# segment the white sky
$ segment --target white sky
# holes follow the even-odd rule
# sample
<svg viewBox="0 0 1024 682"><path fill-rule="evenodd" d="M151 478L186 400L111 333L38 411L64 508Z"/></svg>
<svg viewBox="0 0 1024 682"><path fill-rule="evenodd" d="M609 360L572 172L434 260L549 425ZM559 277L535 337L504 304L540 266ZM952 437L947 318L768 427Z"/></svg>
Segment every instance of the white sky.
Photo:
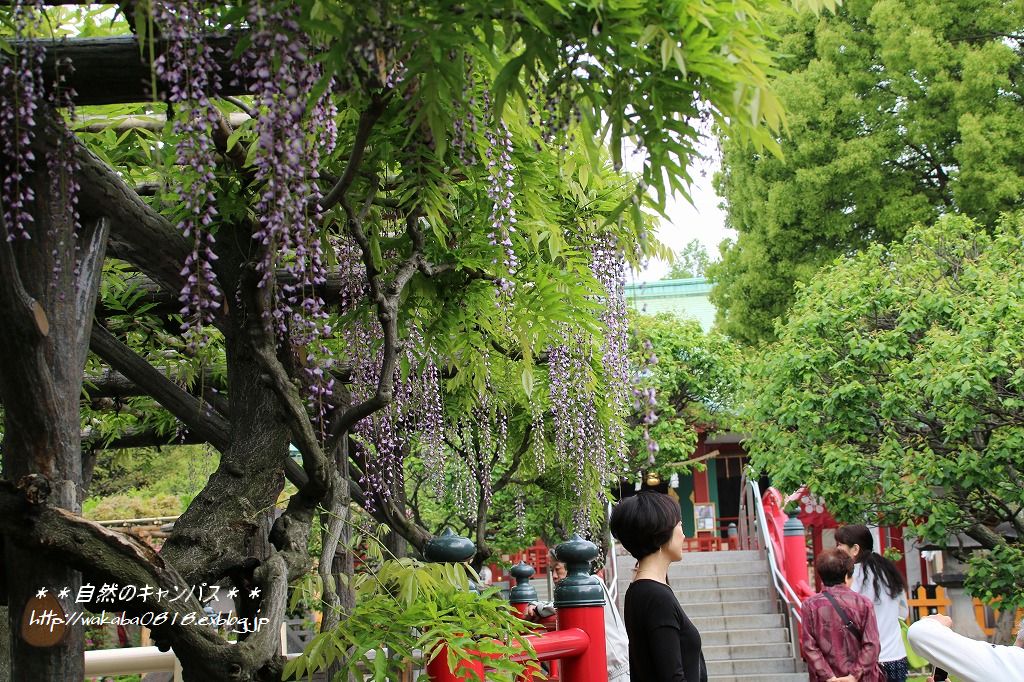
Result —
<svg viewBox="0 0 1024 682"><path fill-rule="evenodd" d="M712 186L712 179L719 166L717 149L710 144L702 151L711 158L706 161L697 161L688 169L694 181L691 191L692 204L678 195L669 199L667 212L670 220L662 220L657 237L672 250L680 249L692 240L697 239L703 244L712 260L719 260L719 244L727 237L735 237L735 232L726 228L724 212L718 207L722 200L715 193ZM653 259L642 271L632 273L629 282L649 282L658 280L666 275L670 267L668 263ZM639 163L635 156L627 152L624 156L627 168L632 165L629 160Z"/></svg>

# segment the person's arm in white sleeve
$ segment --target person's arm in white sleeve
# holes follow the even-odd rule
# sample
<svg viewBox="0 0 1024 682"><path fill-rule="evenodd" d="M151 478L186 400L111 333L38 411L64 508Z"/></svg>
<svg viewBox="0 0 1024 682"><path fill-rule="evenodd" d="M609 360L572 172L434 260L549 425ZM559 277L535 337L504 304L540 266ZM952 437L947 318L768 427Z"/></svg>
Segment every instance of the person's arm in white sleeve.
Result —
<svg viewBox="0 0 1024 682"><path fill-rule="evenodd" d="M935 617L928 617L911 625L908 632L908 639L912 649L934 665L942 668L963 682L994 682L998 680L1024 680L1024 650L1015 647L995 646L985 642L970 639L954 632Z"/></svg>
<svg viewBox="0 0 1024 682"><path fill-rule="evenodd" d="M898 598L898 617L901 618L905 621L909 621L909 605L906 592L905 591L901 591Z"/></svg>

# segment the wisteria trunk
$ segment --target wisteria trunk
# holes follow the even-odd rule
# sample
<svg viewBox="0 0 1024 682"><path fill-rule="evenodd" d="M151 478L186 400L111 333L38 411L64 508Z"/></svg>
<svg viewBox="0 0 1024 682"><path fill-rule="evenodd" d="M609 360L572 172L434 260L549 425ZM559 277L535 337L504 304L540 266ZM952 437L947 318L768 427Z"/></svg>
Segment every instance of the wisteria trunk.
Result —
<svg viewBox="0 0 1024 682"><path fill-rule="evenodd" d="M66 169L39 159L31 175L34 194L33 222L26 226L30 237L7 241L0 237L0 307L7 312L0 328L0 401L4 406L3 477L47 499L49 503L79 514L83 497L79 401L93 315L109 228L107 219L87 216L77 229ZM30 601L43 587L54 597L67 587L67 596L59 599L61 607L68 616L76 609L75 598L81 579L79 573L33 549L8 540L4 549L5 578L10 630L10 679L38 682L64 682L83 678L83 628L69 627L64 639L50 647L33 647L23 639L21 622ZM46 544L46 536L35 540Z"/></svg>
<svg viewBox="0 0 1024 682"><path fill-rule="evenodd" d="M273 508L284 485L283 467L288 454L289 432L279 413L279 404L254 356L251 343L254 331L249 327L262 324L258 314L237 303L238 297L232 297L224 330L228 378L230 445L221 455L218 468L175 525L172 535L165 544L163 552L187 580L194 583L219 581L226 575L234 575L243 566L265 557L253 556L259 545L266 547L262 534L266 529L259 519L260 514ZM245 251L252 240L243 227L233 234L226 227L221 233L233 237L224 239L219 250L220 264L218 274L227 292L234 293L246 286L255 286L255 282L243 282L242 273L250 255ZM228 248L227 244L242 245L237 248Z"/></svg>

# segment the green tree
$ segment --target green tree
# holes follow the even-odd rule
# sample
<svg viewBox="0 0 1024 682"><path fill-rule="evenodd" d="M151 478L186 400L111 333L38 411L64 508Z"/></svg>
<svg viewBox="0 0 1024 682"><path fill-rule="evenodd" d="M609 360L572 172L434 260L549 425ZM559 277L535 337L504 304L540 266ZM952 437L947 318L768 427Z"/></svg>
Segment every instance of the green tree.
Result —
<svg viewBox="0 0 1024 682"><path fill-rule="evenodd" d="M699 240L694 239L687 243L680 252L676 253L669 272L663 279L682 279L704 277L711 262L706 249Z"/></svg>
<svg viewBox="0 0 1024 682"><path fill-rule="evenodd" d="M113 20L103 7L50 8L46 17L22 1L2 5L0 251L0 397L4 410L0 525L4 538L6 595L12 628L39 586L131 584L191 595L190 585L232 583L260 596L241 601L241 615L280 620L287 605L287 585L312 571L309 547L319 520L326 630L338 624L341 612L335 561L353 499L418 548L430 537L403 510L404 464L412 440L441 456L447 417L465 418L482 443L497 415L527 404L573 427L544 430L584 473L573 482L581 492L607 469L609 448L582 448L587 436L611 444L622 431L622 406L600 400L622 385L624 311L617 268L656 252L646 217L685 185L687 163L710 120L759 145L771 147L783 113L767 84L774 56L765 39L761 13L784 2L642 3L331 1L213 3L191 1L132 3ZM209 443L220 452L217 468L178 519L160 554L80 518L92 443L140 446L162 442ZM178 616L201 609L191 598L105 605L164 616L152 631L159 645L173 647L189 680L264 680L281 675L274 628L265 628L233 646L211 630L181 625ZM12 677L45 682L82 678L81 633L75 630L59 645L42 651L13 636ZM626 137L642 147L646 161L637 179L618 174ZM279 517L270 514L288 478L295 487Z"/></svg>
<svg viewBox="0 0 1024 682"><path fill-rule="evenodd" d="M1024 604L1024 489L1021 452L1024 447L1024 373L1021 350L1024 345L1024 220L1018 215L1001 220L991 235L967 217L946 216L933 226L912 228L904 240L889 247L874 245L864 253L835 262L802 288L777 342L766 349L747 392L748 444L754 466L769 473L782 490L806 485L823 497L836 517L844 521L906 524L920 537L944 546L950 534L964 533L984 548L970 555L967 589L985 601L1000 597L1008 615Z"/></svg>
<svg viewBox="0 0 1024 682"><path fill-rule="evenodd" d="M716 331L705 333L695 320L683 320L665 312L656 316L636 315L633 320L631 342L631 365L635 368L634 391L634 422L629 432L633 470L688 471L687 460L693 452L698 438L698 429L714 430L728 428L734 416L736 392L741 375L743 355L734 342Z"/></svg>
<svg viewBox="0 0 1024 682"><path fill-rule="evenodd" d="M787 133L779 137L783 158L746 148L726 135L723 144L723 166L715 181L718 193L725 198L728 225L738 232L738 239L725 245L721 262L710 270L716 286L712 294L723 331L749 344L774 338L774 319L784 317L794 298L794 282L807 281L820 266L875 242L885 243L901 238L909 226L955 210L974 217L982 228L991 229L1001 211L1019 207L1024 193L1024 152L1018 142L1024 135L1024 6L1000 1L850 0L833 16L786 16L777 23L779 50L787 55L775 84L789 116Z"/></svg>

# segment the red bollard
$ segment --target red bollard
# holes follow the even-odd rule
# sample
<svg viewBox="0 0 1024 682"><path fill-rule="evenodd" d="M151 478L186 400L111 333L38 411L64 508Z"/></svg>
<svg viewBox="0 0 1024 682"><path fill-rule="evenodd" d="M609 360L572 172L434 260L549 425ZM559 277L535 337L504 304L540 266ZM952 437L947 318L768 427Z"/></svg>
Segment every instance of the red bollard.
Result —
<svg viewBox="0 0 1024 682"><path fill-rule="evenodd" d="M604 615L604 589L599 579L589 574L591 563L600 554L595 544L583 539L575 534L568 541L555 548L556 556L567 565L567 575L555 589L554 597L559 631L577 628L589 637L589 645L580 655L562 658L560 664L561 682L607 682L607 662Z"/></svg>
<svg viewBox="0 0 1024 682"><path fill-rule="evenodd" d="M807 557L806 541L803 523L793 513L786 521L783 526L783 539L785 552L784 563L784 570L787 581L800 594L801 583L806 588L808 582Z"/></svg>
<svg viewBox="0 0 1024 682"><path fill-rule="evenodd" d="M589 644L580 656L566 657L561 659L560 673L562 682L607 682L607 663L604 612L603 606L559 607L557 615L559 632L576 628L586 633L589 639Z"/></svg>

